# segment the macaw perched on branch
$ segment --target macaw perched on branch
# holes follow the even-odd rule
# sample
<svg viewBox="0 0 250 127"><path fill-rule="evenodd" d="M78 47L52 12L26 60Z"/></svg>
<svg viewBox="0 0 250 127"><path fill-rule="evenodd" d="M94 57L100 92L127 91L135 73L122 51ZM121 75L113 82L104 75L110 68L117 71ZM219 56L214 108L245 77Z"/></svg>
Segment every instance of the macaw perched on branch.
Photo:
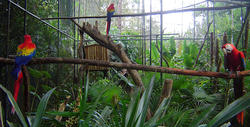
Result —
<svg viewBox="0 0 250 127"><path fill-rule="evenodd" d="M110 34L109 33L111 22L111 18L113 15L115 11L114 4L112 3L107 9L107 22L106 35Z"/></svg>
<svg viewBox="0 0 250 127"><path fill-rule="evenodd" d="M35 54L36 50L36 46L33 42L32 44L31 36L29 35L24 35L24 42L18 46L17 51L17 55L15 59L15 67L13 71L11 72L13 77L14 77L15 81L14 86L14 97L15 101L17 101L18 95L19 90L21 82L23 78L23 74L21 68L21 66L27 64L32 58ZM14 114L15 111L13 107L12 108L12 113Z"/></svg>
<svg viewBox="0 0 250 127"><path fill-rule="evenodd" d="M245 56L244 56L243 52L240 51L236 49L236 47L232 44L227 43L223 45L222 48L223 51L225 56L225 68L229 70L231 72L229 73L236 72L241 71L245 70L246 66L245 60ZM233 80L234 87L234 91L235 97L236 99L244 95L243 90L244 86L243 81L243 77L238 77ZM237 115L237 119L238 123L240 123L243 127L243 117L244 119L243 111L238 114Z"/></svg>

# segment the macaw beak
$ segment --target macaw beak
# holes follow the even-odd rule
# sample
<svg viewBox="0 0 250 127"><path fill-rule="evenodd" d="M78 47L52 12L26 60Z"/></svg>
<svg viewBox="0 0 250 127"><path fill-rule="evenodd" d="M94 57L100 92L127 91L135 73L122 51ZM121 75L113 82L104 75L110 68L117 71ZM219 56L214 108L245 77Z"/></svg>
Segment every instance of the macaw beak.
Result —
<svg viewBox="0 0 250 127"><path fill-rule="evenodd" d="M223 48L224 55L227 55L227 52L225 48Z"/></svg>

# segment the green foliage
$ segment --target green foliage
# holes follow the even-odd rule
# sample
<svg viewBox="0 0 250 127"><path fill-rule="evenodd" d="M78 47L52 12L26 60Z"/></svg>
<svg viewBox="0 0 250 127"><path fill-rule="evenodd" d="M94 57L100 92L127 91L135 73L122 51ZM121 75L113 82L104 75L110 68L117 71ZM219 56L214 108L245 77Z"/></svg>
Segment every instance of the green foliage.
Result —
<svg viewBox="0 0 250 127"><path fill-rule="evenodd" d="M210 121L207 126L209 127L218 126L222 124L226 121L228 120L240 112L249 107L250 107L250 93L247 93L247 94L242 97L241 97L226 107Z"/></svg>
<svg viewBox="0 0 250 127"><path fill-rule="evenodd" d="M172 60L173 57L176 53L176 45L173 35L170 39L169 53L171 57Z"/></svg>
<svg viewBox="0 0 250 127"><path fill-rule="evenodd" d="M55 89L56 88L53 88L44 95L39 103L36 113L35 119L34 120L32 124L31 123L32 127L37 127L41 126L41 123L42 117L45 112L48 101L50 97Z"/></svg>
<svg viewBox="0 0 250 127"><path fill-rule="evenodd" d="M184 61L184 65L186 69L192 69L196 58L198 53L198 48L196 44L192 42L189 43L189 44L185 41L187 40L184 40L183 45L183 52L182 56L184 60L182 61Z"/></svg>
<svg viewBox="0 0 250 127"><path fill-rule="evenodd" d="M40 71L35 69L29 68L28 68L30 75L35 78L39 79L43 78L47 78L47 79L51 78L51 75L46 71Z"/></svg>
<svg viewBox="0 0 250 127"><path fill-rule="evenodd" d="M164 98L162 102L152 118L146 122L145 121L147 115L147 111L149 106L149 99L151 96L154 83L155 76L153 76L151 80L150 84L147 89L143 92L142 96L140 98L140 90L135 91L135 92L131 99L126 115L125 123L125 127L133 127L154 126L161 124L162 120L160 123L159 120L165 112L165 111L168 106L170 99Z"/></svg>
<svg viewBox="0 0 250 127"><path fill-rule="evenodd" d="M53 89L52 89L45 94L42 98L39 104L36 112L36 116L30 121L29 125L33 127L37 127L41 126L41 123L42 117L46 109L47 104L49 99L51 95L55 89L54 87ZM26 122L25 118L22 113L19 107L15 101L14 98L10 92L11 91L9 91L1 85L0 84L0 88L7 94L8 98L15 110L15 111L17 114L22 124L23 125L21 126L28 127L28 123ZM3 116L1 115L0 117L2 118ZM10 124L11 126L11 123Z"/></svg>
<svg viewBox="0 0 250 127"><path fill-rule="evenodd" d="M102 80L100 80L92 84L90 89L89 92L90 96L94 98L92 99L96 99L104 89L107 89L106 92L104 92L101 98L101 102L107 104L112 104L114 98L115 99L119 99L122 91L121 88L113 84L110 80L104 79Z"/></svg>
<svg viewBox="0 0 250 127"><path fill-rule="evenodd" d="M4 122L3 124L4 120L3 122L3 116L2 118L3 114L2 104L0 100L0 120L1 124L0 122L1 127L4 127Z"/></svg>
<svg viewBox="0 0 250 127"><path fill-rule="evenodd" d="M208 115L214 110L215 106L215 104L208 106L207 109L206 109L199 115L197 117L190 125L190 127L198 127L200 123L206 119L207 117L208 119Z"/></svg>
<svg viewBox="0 0 250 127"><path fill-rule="evenodd" d="M25 120L25 118L22 113L18 105L14 99L14 98L11 93L11 92L6 89L6 88L1 85L0 84L0 88L6 93L9 100L13 107L14 107L15 111L15 112L19 118L21 122L23 127L28 127L28 125Z"/></svg>

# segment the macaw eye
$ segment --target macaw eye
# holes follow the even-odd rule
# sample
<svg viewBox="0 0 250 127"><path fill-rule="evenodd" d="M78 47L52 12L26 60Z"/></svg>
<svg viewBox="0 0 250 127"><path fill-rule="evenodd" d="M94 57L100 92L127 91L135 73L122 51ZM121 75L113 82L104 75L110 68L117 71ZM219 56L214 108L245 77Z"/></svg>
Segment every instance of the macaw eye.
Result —
<svg viewBox="0 0 250 127"><path fill-rule="evenodd" d="M231 50L230 49L226 49L226 51L230 52Z"/></svg>

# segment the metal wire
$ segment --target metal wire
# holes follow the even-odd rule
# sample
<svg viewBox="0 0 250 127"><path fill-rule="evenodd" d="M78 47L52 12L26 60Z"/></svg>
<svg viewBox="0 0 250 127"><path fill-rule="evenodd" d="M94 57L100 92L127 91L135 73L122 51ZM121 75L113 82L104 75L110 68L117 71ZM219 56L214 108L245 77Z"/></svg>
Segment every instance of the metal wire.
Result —
<svg viewBox="0 0 250 127"><path fill-rule="evenodd" d="M8 0L9 2L23 11L36 19L43 23L47 25L53 29L54 29L65 35L70 38L74 40L76 39L72 37L66 33L57 28L53 26L47 22L41 19L41 18L34 14L28 11L22 7L11 0Z"/></svg>
<svg viewBox="0 0 250 127"><path fill-rule="evenodd" d="M240 6L236 6L236 5L234 6L226 6L222 7L206 8L195 8L181 9L175 10L177 9L171 10L170 10L159 12L153 12L143 13L131 14L127 14L113 15L112 18L115 17L133 17L144 16L155 15L168 14L177 13L186 12L201 11L205 11L209 10L208 11L218 10L235 9L235 8L246 7L250 5ZM82 19L95 18L107 18L107 16L82 16L80 17L61 17L58 19L80 19L84 18ZM55 20L59 18L54 17L52 18L42 18L42 20Z"/></svg>
<svg viewBox="0 0 250 127"><path fill-rule="evenodd" d="M160 0L160 13L161 11L160 18L160 66L162 66L163 60L162 55L163 57L163 50L162 52L163 42L163 13L162 15L163 7L162 0ZM163 79L163 75L164 74L160 73L160 82L162 86Z"/></svg>
<svg viewBox="0 0 250 127"><path fill-rule="evenodd" d="M149 32L150 36L149 34L150 40L150 56L149 61L150 59L150 66L152 63L152 59L151 61L152 57L152 50L151 52L152 45L152 16L150 15L150 34ZM150 0L150 14L152 12L152 0Z"/></svg>
<svg viewBox="0 0 250 127"><path fill-rule="evenodd" d="M26 33L26 13L24 13L24 36ZM27 10L27 0L25 0L25 6L24 4L25 8L24 6L25 10Z"/></svg>

